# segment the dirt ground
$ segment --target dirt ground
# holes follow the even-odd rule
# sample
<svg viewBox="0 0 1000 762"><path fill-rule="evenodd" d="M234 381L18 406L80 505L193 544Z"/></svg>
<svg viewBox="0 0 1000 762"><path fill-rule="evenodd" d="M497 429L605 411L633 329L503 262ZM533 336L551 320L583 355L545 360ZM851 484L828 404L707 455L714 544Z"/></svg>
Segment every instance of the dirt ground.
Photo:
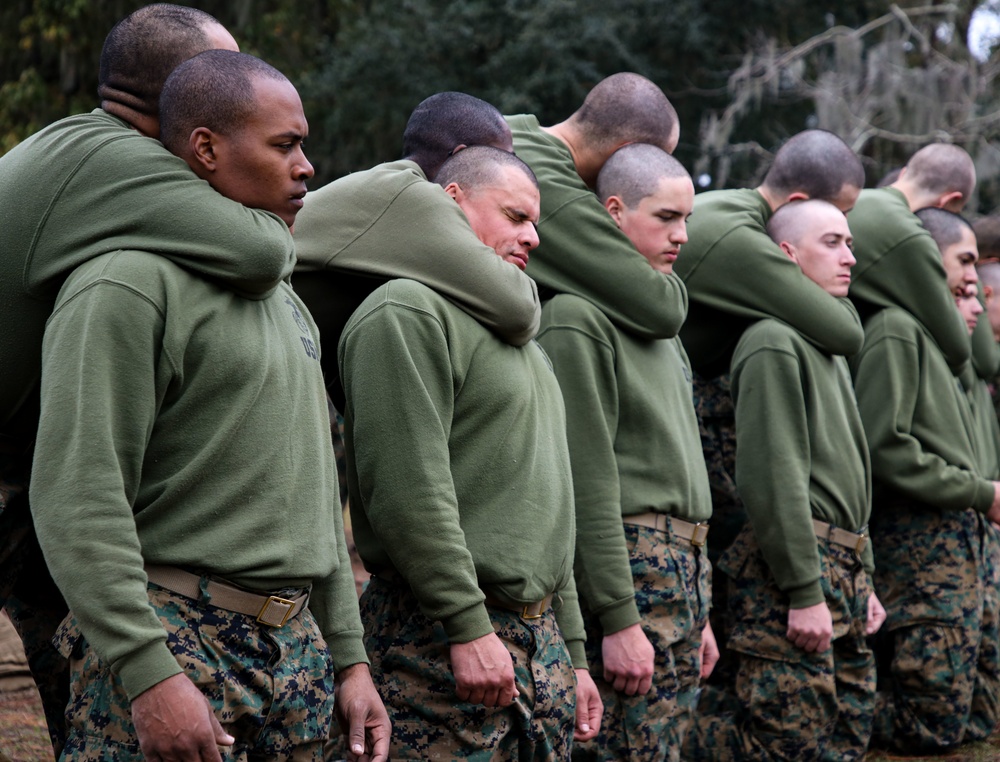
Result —
<svg viewBox="0 0 1000 762"><path fill-rule="evenodd" d="M52 749L46 729L39 697L34 688L28 688L0 694L0 762L11 760L15 762L47 762L52 760Z"/></svg>

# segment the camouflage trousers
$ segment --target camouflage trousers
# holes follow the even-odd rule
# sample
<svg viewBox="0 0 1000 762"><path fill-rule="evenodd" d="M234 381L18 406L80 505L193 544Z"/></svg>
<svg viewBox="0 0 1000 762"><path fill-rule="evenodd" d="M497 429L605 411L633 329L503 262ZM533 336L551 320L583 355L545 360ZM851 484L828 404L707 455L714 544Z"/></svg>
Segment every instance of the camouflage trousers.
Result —
<svg viewBox="0 0 1000 762"><path fill-rule="evenodd" d="M415 595L404 586L374 576L361 599L361 612L373 678L393 723L391 754L392 760L507 760L525 762L532 760L569 760L575 720L575 675L567 650L551 609L538 619L524 620L516 612L493 608L489 612L494 629L511 653L519 695L510 707L489 707L462 702L456 697L456 683L450 668L449 642L440 623L429 620L420 610Z"/></svg>
<svg viewBox="0 0 1000 762"><path fill-rule="evenodd" d="M880 689L873 744L913 753L947 750L967 740L985 737L996 723L998 665L996 647L997 610L995 590L987 597L984 523L973 510L940 512L896 510L886 511L872 525L873 535L878 538L875 582L888 617L884 628L889 644L889 666L884 670L886 691Z"/></svg>
<svg viewBox="0 0 1000 762"><path fill-rule="evenodd" d="M699 647L710 604L711 568L706 556L689 542L646 527L626 525L625 530L635 590L635 599L642 621L642 628L655 650L653 682L649 692L641 696L624 696L603 678L602 643L603 632L598 617L585 613L588 664L603 699L604 712L599 735L591 741L576 745L573 751L573 760L633 760L637 762L679 761L682 740L693 718L700 679Z"/></svg>
<svg viewBox="0 0 1000 762"><path fill-rule="evenodd" d="M8 613L22 641L31 673L40 694L55 757L59 756L66 737L64 710L68 696L68 664L57 652L50 641L68 611L61 594L50 576L35 534L28 502L28 482L30 477L32 449L29 443L0 435L0 607Z"/></svg>
<svg viewBox="0 0 1000 762"><path fill-rule="evenodd" d="M872 593L871 581L855 551L821 540L822 589L833 620L833 647L822 653L807 653L787 640L788 597L778 587L748 526L740 535L718 565L730 578L729 603L734 624L728 646L740 655L736 687L737 709L723 714L698 716L685 747L686 760L795 760L856 760L864 758L870 736L876 686L874 657L866 642L867 601Z"/></svg>
<svg viewBox="0 0 1000 762"><path fill-rule="evenodd" d="M279 760L321 762L333 715L334 675L328 649L308 608L279 629L257 624L256 618L205 605L150 584L149 599L167 633L167 645L185 673L207 698L224 730L237 740L231 748L219 747L224 762ZM68 617L57 635L57 646L71 661L71 698L66 710L70 733L62 759L83 762L138 762L144 759L132 724L129 700L119 679L85 641L74 617ZM291 598L295 591L283 591Z"/></svg>
<svg viewBox="0 0 1000 762"><path fill-rule="evenodd" d="M698 419L702 447L708 474L712 500L712 540L708 547L708 557L713 566L743 528L747 517L735 484L735 456L736 448L735 413L730 390L731 377L729 373L708 379L695 373L693 377L693 396ZM720 652L720 659L708 680L709 689L702 694L702 700L706 702L715 697L717 692L731 694L735 686L737 658L726 646L730 625L726 601L728 592L726 575L717 574L713 576L710 619Z"/></svg>

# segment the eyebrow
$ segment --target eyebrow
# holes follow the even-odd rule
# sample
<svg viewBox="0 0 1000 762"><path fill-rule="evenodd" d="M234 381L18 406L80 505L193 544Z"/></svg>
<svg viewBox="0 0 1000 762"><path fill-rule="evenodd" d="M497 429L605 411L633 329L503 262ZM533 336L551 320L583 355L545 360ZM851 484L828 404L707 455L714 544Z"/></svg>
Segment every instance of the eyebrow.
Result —
<svg viewBox="0 0 1000 762"><path fill-rule="evenodd" d="M530 221L534 224L538 222L529 215L529 214L519 207L507 207L504 207L504 211L519 220L525 220Z"/></svg>

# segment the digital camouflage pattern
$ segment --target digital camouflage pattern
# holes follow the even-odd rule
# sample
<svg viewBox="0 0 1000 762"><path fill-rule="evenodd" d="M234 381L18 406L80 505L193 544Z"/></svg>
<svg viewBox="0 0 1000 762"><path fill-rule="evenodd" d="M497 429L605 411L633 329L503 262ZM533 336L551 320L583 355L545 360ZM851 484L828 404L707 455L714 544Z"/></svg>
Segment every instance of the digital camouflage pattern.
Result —
<svg viewBox="0 0 1000 762"><path fill-rule="evenodd" d="M599 735L591 741L573 746L573 760L632 760L636 762L678 762L683 738L691 724L697 700L701 665L698 652L710 604L711 569L706 556L688 542L650 528L624 525L635 589L635 597L645 634L655 649L654 676L651 690L643 696L624 696L603 679L602 634L599 618L585 611L588 664L603 699L604 711Z"/></svg>
<svg viewBox="0 0 1000 762"><path fill-rule="evenodd" d="M964 738L965 742L985 740L992 735L1000 721L1000 532L984 516L979 516L982 540L981 549L984 578L984 599L982 633L979 648L977 673L969 722Z"/></svg>
<svg viewBox="0 0 1000 762"><path fill-rule="evenodd" d="M279 629L260 625L252 617L201 604L151 585L148 596L168 635L167 644L185 672L209 700L224 730L237 740L231 748L219 747L225 762L268 760L321 761L333 714L334 684L332 660L313 616L307 608ZM71 700L66 710L70 728L64 759L83 762L138 762L143 759L132 723L128 700L119 680L90 648L71 615L57 634L57 646L71 660ZM293 597L300 591L286 590L275 594Z"/></svg>
<svg viewBox="0 0 1000 762"><path fill-rule="evenodd" d="M54 752L57 759L66 740L65 707L68 697L68 664L57 652L50 641L67 613L67 607L47 568L35 535L28 502L28 485L31 469L32 448L29 442L0 434L0 607L7 612L22 641L31 674L39 691Z"/></svg>
<svg viewBox="0 0 1000 762"><path fill-rule="evenodd" d="M730 389L731 377L729 373L709 379L693 373L693 393L712 499L711 542L708 546L708 557L714 566L719 558L740 532L747 518L745 509L737 491L735 480L735 455L736 449L735 412ZM720 659L708 680L712 688L704 693L702 707L703 711L714 711L715 699L726 700L733 689L736 677L736 658L725 646L730 627L726 602L727 584L725 575L717 574L713 576L710 619L720 652Z"/></svg>
<svg viewBox="0 0 1000 762"><path fill-rule="evenodd" d="M963 742L975 701L978 713L986 712L987 695L976 698L980 644L983 639L986 573L982 553L982 524L975 510L945 511L910 510L896 504L873 514L872 535L879 539L875 583L888 616L883 628L889 635L891 664L880 670L888 677L885 691L880 690L873 745L909 752L933 752L951 748Z"/></svg>
<svg viewBox="0 0 1000 762"><path fill-rule="evenodd" d="M753 759L820 760L858 760L864 757L870 736L876 686L875 663L864 634L871 583L857 552L834 543L820 542L823 591L833 619L833 647L822 653L807 653L787 640L788 597L777 586L750 530L747 526L721 559L717 568L729 576L729 604L734 625L728 646L740 655L736 687L739 708L726 714L699 715L685 745L685 759L738 761Z"/></svg>
<svg viewBox="0 0 1000 762"><path fill-rule="evenodd" d="M575 674L552 609L536 620L523 619L515 612L492 608L488 609L495 631L511 653L519 695L510 707L487 707L459 701L450 665L449 644L441 623L429 620L420 610L415 596L404 586L374 576L361 599L361 614L365 627L365 645L371 659L372 677L389 713L393 726L390 756L394 760L518 761L569 760L575 720Z"/></svg>

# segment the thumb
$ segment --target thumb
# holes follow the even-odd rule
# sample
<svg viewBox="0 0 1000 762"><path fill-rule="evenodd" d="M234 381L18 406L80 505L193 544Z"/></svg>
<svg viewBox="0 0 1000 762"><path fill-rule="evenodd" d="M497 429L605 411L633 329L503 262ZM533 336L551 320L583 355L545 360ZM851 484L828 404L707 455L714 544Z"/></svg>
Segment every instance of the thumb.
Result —
<svg viewBox="0 0 1000 762"><path fill-rule="evenodd" d="M350 718L349 745L352 753L359 756L365 753L366 728L364 722L364 718L356 715L359 713L352 713Z"/></svg>
<svg viewBox="0 0 1000 762"><path fill-rule="evenodd" d="M232 746L236 740L224 730L214 713L210 709L210 713L212 729L216 744L224 746Z"/></svg>
<svg viewBox="0 0 1000 762"><path fill-rule="evenodd" d="M591 714L591 706L587 700L577 702L577 715L576 722L578 729L582 732L589 732L590 728Z"/></svg>

